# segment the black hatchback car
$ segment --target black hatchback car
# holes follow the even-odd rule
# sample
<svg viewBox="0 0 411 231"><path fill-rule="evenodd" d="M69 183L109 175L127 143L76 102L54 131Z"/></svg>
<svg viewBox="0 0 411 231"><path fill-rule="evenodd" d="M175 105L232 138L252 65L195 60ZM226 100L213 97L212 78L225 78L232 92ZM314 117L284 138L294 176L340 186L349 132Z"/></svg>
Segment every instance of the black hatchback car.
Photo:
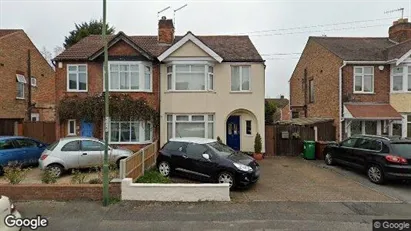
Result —
<svg viewBox="0 0 411 231"><path fill-rule="evenodd" d="M160 151L157 160L157 166L160 173L164 176L168 176L171 174L176 174L185 176L205 182L211 182L228 183L232 187L237 187L246 186L255 183L259 178L260 173L259 164L252 158L247 155L232 149L228 146L211 139L199 138L175 138L169 140Z"/></svg>
<svg viewBox="0 0 411 231"><path fill-rule="evenodd" d="M356 135L345 140L338 144L331 144L324 149L325 163L328 165L338 164L345 165L366 171L369 180L374 183L381 184L388 180L392 179L411 180L411 140L398 137L390 137L366 135Z"/></svg>

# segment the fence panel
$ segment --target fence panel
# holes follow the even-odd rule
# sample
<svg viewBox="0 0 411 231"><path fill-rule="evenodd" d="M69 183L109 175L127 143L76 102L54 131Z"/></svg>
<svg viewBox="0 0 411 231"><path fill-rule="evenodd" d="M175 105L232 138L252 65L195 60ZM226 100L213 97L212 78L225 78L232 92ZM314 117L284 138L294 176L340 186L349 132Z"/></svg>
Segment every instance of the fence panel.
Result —
<svg viewBox="0 0 411 231"><path fill-rule="evenodd" d="M47 122L42 121L38 122L24 122L23 125L23 134L24 136L34 138L46 143L50 144L56 141L55 128L55 122Z"/></svg>
<svg viewBox="0 0 411 231"><path fill-rule="evenodd" d="M156 164L156 160L158 149L157 140L151 144L136 152L131 156L121 161L120 166L120 178L132 178L133 182L140 177L144 175L144 171L148 170Z"/></svg>

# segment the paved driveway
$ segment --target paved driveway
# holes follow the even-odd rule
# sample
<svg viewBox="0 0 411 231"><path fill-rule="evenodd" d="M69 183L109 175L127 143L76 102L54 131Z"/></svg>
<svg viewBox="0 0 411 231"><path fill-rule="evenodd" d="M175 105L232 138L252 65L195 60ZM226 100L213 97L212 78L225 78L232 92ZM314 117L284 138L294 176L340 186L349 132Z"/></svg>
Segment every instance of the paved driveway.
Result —
<svg viewBox="0 0 411 231"><path fill-rule="evenodd" d="M275 157L260 161L261 169L261 173L260 180L251 188L243 190L237 190L231 193L232 201L293 201L316 202L400 202L396 199L376 191L344 176L328 169L321 168L310 162L299 157Z"/></svg>

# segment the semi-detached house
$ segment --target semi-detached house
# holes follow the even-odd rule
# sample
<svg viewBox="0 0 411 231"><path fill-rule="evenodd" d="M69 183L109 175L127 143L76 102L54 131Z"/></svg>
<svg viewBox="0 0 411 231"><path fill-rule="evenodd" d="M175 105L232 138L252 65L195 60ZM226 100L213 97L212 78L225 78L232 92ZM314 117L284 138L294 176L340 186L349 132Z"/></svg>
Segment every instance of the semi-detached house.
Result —
<svg viewBox="0 0 411 231"><path fill-rule="evenodd" d="M407 19L399 19L388 29L388 37L310 37L290 80L290 105L293 117L324 117L333 118L339 140L356 134L393 135L405 137L411 137L411 25Z"/></svg>
<svg viewBox="0 0 411 231"><path fill-rule="evenodd" d="M136 149L159 138L161 146L174 137L191 137L220 138L236 150L253 151L255 134L260 133L264 138L264 99L265 67L264 62L248 36L196 36L191 31L182 36L175 36L173 21L164 17L158 22L158 36L129 36L120 31L117 35L109 36L109 86L111 94L127 94L135 98L143 97L154 108L160 112L159 128L150 133L145 127L151 128L149 123L142 121L130 121L129 117L121 121L112 121L109 130L111 143L130 146ZM74 95L94 95L103 93L103 43L100 35L92 35L80 41L55 58L57 69L57 100ZM103 125L91 125L84 121L68 120L61 121L57 129L60 136L75 135L91 135L102 137ZM137 130L138 125L138 135L134 135Z"/></svg>

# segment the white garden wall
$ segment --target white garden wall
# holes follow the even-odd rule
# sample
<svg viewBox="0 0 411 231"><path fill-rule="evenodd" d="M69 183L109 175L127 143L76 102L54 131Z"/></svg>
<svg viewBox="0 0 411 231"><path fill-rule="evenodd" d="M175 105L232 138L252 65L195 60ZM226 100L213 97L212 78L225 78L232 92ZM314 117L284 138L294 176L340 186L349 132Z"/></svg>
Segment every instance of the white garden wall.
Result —
<svg viewBox="0 0 411 231"><path fill-rule="evenodd" d="M121 199L124 200L151 201L180 201L184 202L207 201L230 201L230 195L229 184L158 184L152 184L132 183L132 178L126 178L122 180L121 189Z"/></svg>

